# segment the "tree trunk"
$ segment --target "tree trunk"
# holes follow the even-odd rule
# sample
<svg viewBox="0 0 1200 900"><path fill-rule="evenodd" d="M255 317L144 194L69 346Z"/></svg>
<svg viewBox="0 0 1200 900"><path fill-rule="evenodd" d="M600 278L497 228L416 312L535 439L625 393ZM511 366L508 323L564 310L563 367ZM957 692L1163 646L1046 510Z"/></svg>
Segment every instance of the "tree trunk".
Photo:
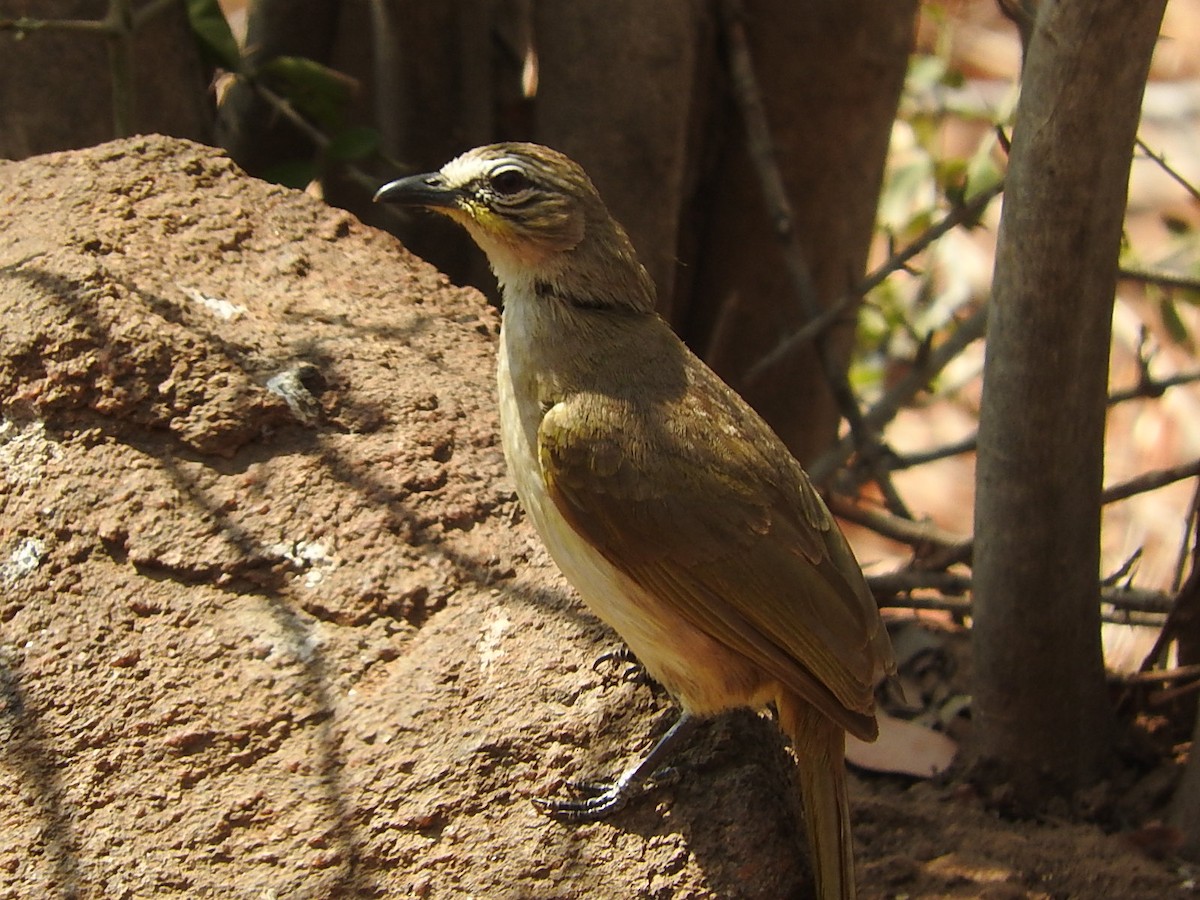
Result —
<svg viewBox="0 0 1200 900"><path fill-rule="evenodd" d="M844 297L864 273L891 131L911 49L916 3L912 0L755 0L744 3L744 26L796 232L820 302L828 306ZM684 298L672 312L672 323L724 378L763 414L802 463L810 463L835 439L840 415L810 344L751 384L742 376L785 336L805 322L748 152L742 115L730 97L727 79L708 92L717 101L709 111L701 181L684 221L697 223L683 241L678 293ZM855 334L853 309L826 335L841 366L847 365Z"/></svg>
<svg viewBox="0 0 1200 900"><path fill-rule="evenodd" d="M1188 761L1183 776L1173 797L1170 820L1172 825L1180 829L1184 837L1181 853L1191 860L1200 860L1200 748L1200 712L1198 712Z"/></svg>
<svg viewBox="0 0 1200 900"><path fill-rule="evenodd" d="M577 158L591 174L618 220L624 224L659 289L659 309L697 352L758 408L803 462L826 448L835 436L840 417L813 353L801 352L752 385L740 377L803 320L745 144L745 125L731 94L713 3L684 0L656 3L586 1L573 3L538 3L534 21L542 79L536 107L536 136ZM792 0L757 0L744 4L744 23L797 230L822 303L839 300L864 271L888 143L911 46L916 0L815 0L798 7ZM846 365L854 334L852 312L832 336L836 356Z"/></svg>
<svg viewBox="0 0 1200 900"><path fill-rule="evenodd" d="M670 307L677 262L678 231L689 172L694 172L694 160L689 158L694 107L698 100L697 76L701 58L712 66L713 31L700 0L576 0L570 3L536 3L534 10L534 33L540 69L540 84L536 104L535 138L570 155L588 171L616 218L625 227L657 287L662 312Z"/></svg>
<svg viewBox="0 0 1200 900"><path fill-rule="evenodd" d="M1098 599L1099 539L1105 409L1112 310L1129 169L1146 75L1166 0L1044 0L1038 8L1016 120L998 246L985 368L979 439L975 566L975 738L980 761L1000 764L1002 776L1013 778L1021 805L1051 790L1068 792L1099 777L1111 752L1111 712L1105 696Z"/></svg>
<svg viewBox="0 0 1200 900"><path fill-rule="evenodd" d="M303 0L322 15L299 27L268 13L291 7L279 0L256 0L249 30L259 53L307 53L360 79L365 90L352 118L370 121L389 114L389 150L417 171L437 166L474 143L531 138L563 150L584 165L659 286L659 309L691 345L763 413L801 460L813 458L834 439L840 417L811 348L804 348L752 385L740 377L803 319L745 145L745 125L731 94L714 0L538 0L461 0L437 5L407 0L377 0L370 6L394 25L396 51L384 60L363 51L380 25L361 3L340 6L335 30L327 24L331 0ZM840 300L864 270L888 142L911 46L916 0L814 0L799 7L790 0L755 0L745 4L745 27L800 240L822 303ZM424 215L399 224L332 179L326 197L398 233L409 247L457 280L495 290L480 256L460 230ZM273 120L256 111L247 116L234 101L230 107L249 141L233 155L259 173L265 141L253 123ZM847 364L854 334L852 311L830 337L839 364ZM385 74L400 86L396 108L370 111L378 80ZM539 78L535 96L517 93L523 57L531 48ZM322 43L336 31L331 54Z"/></svg>
<svg viewBox="0 0 1200 900"><path fill-rule="evenodd" d="M46 28L17 39L11 32L0 33L0 158L19 159L47 152L91 146L117 137L114 122L114 79L104 35ZM132 44L132 90L126 99L133 112L131 132L157 132L204 142L211 141L213 113L206 92L208 78L192 39L183 3L163 9L134 33ZM6 16L29 16L42 19L103 19L109 6L105 0L28 0L0 4L0 13ZM134 4L135 11L147 7L146 0Z"/></svg>

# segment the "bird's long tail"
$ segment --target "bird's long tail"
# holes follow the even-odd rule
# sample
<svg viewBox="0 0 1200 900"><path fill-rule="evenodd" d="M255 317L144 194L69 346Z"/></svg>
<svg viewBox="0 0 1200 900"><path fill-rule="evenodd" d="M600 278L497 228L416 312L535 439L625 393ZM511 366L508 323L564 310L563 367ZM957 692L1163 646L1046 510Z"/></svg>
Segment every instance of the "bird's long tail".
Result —
<svg viewBox="0 0 1200 900"><path fill-rule="evenodd" d="M845 734L841 727L799 698L788 695L777 700L780 727L790 739L796 754L812 864L820 900L854 900L856 893L852 842L844 760Z"/></svg>

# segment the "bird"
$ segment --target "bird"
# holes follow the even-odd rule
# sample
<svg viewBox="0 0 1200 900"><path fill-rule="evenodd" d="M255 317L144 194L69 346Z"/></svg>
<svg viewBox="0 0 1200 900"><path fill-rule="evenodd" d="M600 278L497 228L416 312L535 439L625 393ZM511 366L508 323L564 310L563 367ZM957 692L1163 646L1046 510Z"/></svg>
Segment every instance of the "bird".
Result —
<svg viewBox="0 0 1200 900"><path fill-rule="evenodd" d="M460 224L486 255L499 285L503 307L497 370L502 446L519 500L558 568L594 613L616 631L647 673L667 690L682 710L678 719L643 760L581 799L535 801L547 814L570 820L594 820L613 813L641 790L700 721L731 709L772 707L796 757L814 876L820 900L852 900L856 894L844 757L846 732L868 742L878 735L873 688L895 669L889 638L853 552L804 470L765 421L690 350L656 311L656 287L582 166L556 150L534 143L506 142L469 149L432 173L407 176L381 186L374 200L433 210Z"/></svg>

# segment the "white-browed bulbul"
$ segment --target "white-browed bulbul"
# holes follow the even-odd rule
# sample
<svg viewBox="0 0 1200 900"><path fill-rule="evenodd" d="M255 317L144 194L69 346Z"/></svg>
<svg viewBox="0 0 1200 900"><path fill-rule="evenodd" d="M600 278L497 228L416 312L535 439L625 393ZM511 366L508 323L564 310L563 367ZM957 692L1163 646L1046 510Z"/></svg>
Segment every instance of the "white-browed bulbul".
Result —
<svg viewBox="0 0 1200 900"><path fill-rule="evenodd" d="M664 685L682 707L682 716L650 754L606 789L580 801L541 801L547 811L570 819L595 818L615 810L660 766L670 747L697 719L737 707L773 707L796 753L819 896L825 900L846 900L856 895L844 767L845 731L868 741L877 735L872 688L893 667L890 643L851 549L801 467L762 419L681 342L655 310L655 287L581 166L556 151L535 144L507 143L471 149L434 173L400 179L382 187L375 199L434 209L461 224L487 255L504 295L498 378L503 448L521 502L563 574L597 615L617 631L651 676Z"/></svg>

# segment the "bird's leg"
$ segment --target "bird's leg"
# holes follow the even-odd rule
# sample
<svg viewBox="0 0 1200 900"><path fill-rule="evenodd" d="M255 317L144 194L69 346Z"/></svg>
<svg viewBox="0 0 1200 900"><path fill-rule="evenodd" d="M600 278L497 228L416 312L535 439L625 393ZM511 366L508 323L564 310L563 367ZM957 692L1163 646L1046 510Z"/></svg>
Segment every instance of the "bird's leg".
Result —
<svg viewBox="0 0 1200 900"><path fill-rule="evenodd" d="M595 790L594 795L578 801L534 798L533 803L541 811L554 818L574 822L598 820L618 811L660 770L661 765L670 755L678 744L691 734L699 723L699 719L684 711L677 720L643 759L628 769L609 786L582 786L588 790Z"/></svg>

